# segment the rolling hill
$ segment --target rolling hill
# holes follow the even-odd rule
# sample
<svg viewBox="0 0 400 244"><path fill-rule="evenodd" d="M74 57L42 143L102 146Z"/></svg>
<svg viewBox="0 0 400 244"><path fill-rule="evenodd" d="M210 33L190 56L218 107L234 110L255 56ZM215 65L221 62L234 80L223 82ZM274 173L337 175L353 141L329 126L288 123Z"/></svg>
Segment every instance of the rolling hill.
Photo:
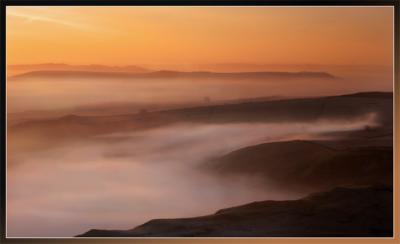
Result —
<svg viewBox="0 0 400 244"><path fill-rule="evenodd" d="M299 191L313 192L326 190L338 186L357 186L377 184L392 185L393 148L390 143L384 146L374 146L364 143L367 139L361 140L335 141L336 144L347 144L344 148L340 148L329 146L329 142L309 141L299 141L301 140L266 143L239 149L212 161L207 164L208 172L225 177L233 175L249 176L253 178L258 178L268 186L272 186Z"/></svg>

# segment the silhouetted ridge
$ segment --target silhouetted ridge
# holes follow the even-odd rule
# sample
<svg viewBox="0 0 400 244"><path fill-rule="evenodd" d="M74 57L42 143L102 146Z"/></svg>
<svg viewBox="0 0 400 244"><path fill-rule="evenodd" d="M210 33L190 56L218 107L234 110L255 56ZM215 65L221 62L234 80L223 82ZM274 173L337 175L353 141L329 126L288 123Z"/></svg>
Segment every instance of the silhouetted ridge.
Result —
<svg viewBox="0 0 400 244"><path fill-rule="evenodd" d="M354 97L371 98L391 98L393 97L393 93L391 92L358 92L360 93L356 93L350 94L342 95L342 97Z"/></svg>
<svg viewBox="0 0 400 244"><path fill-rule="evenodd" d="M314 189L321 191L340 185L351 185L392 184L393 149L391 146L373 145L373 141L369 142L371 146L364 140L347 139L342 141L337 140L329 146L329 142L319 141L303 141L299 140L276 142L270 142L242 148L210 161L206 168L209 172L222 176L236 175L257 177L261 180L265 180L266 185L283 187L291 189L304 190L310 191Z"/></svg>
<svg viewBox="0 0 400 244"><path fill-rule="evenodd" d="M88 71L109 72L150 72L150 70L139 66L131 65L123 66L101 65L97 64L79 65L74 65L62 63L44 63L40 64L28 64L12 65L8 65L7 68L12 71L26 71L24 72L41 70L54 71Z"/></svg>
<svg viewBox="0 0 400 244"><path fill-rule="evenodd" d="M105 72L93 71L75 71L71 70L67 71L53 70L42 70L38 71L33 71L10 77L11 79L36 78L115 78L138 79L166 79L170 78L205 79L265 79L274 78L278 79L280 78L291 79L314 78L320 78L331 79L338 78L331 74L324 72L270 72L266 71L260 72L248 72L228 73L208 72L204 71L194 72L188 72L170 71L166 70L144 73L122 72L111 72L103 71Z"/></svg>
<svg viewBox="0 0 400 244"><path fill-rule="evenodd" d="M357 188L336 188L330 191L311 195L298 200L282 201L262 201L220 210L214 214L200 217L171 219L155 219L129 230L104 230L94 229L78 236L83 237L279 237L389 237L393 235L392 187L378 185L373 187Z"/></svg>

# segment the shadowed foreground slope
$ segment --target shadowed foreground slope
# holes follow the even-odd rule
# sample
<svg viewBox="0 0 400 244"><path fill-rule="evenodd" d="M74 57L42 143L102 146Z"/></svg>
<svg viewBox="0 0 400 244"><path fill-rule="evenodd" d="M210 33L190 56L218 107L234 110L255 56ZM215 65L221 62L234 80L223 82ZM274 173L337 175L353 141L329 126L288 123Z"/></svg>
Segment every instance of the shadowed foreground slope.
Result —
<svg viewBox="0 0 400 244"><path fill-rule="evenodd" d="M103 237L107 236L122 237L138 237L142 236L151 237L181 237L185 236L206 237L272 237L276 236L283 237L323 237L349 237L392 236L392 188L380 185L375 187L357 188L336 188L328 192L314 194L298 200L284 201L269 201L255 202L240 206L220 210L211 215L191 218L171 219L158 219L152 220L131 230L91 230L81 235L81 237Z"/></svg>

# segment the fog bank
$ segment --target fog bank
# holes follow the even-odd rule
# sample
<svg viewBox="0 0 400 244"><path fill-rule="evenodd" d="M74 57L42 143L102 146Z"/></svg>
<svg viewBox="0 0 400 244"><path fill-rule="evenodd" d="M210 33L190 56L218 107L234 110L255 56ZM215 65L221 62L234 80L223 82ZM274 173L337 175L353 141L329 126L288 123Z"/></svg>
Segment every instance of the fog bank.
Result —
<svg viewBox="0 0 400 244"><path fill-rule="evenodd" d="M205 173L197 168L209 159L243 147L264 142L292 139L324 138L319 134L325 132L361 129L366 126L374 126L375 114L349 121L320 121L314 124L300 123L249 123L209 125L199 124L178 124L146 131L98 136L91 142L79 143L60 148L26 154L13 155L14 167L8 167L8 236L73 236L92 228L115 229L128 229L154 218L170 218L196 216L212 213L219 209L254 201L272 199L278 200L299 198L305 194L287 189L271 189L251 178L222 179Z"/></svg>

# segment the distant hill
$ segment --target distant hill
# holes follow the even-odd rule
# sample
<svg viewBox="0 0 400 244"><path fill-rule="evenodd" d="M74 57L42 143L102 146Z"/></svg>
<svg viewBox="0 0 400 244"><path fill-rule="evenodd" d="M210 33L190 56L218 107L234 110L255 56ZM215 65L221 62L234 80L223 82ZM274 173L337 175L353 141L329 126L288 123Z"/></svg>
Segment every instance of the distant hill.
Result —
<svg viewBox="0 0 400 244"><path fill-rule="evenodd" d="M111 72L108 68L101 71L87 70L41 70L33 71L9 77L12 80L17 80L37 78L93 78L97 79L106 78L135 79L253 79L314 79L318 78L327 79L333 79L338 78L331 74L323 72L267 72L269 71L261 72L252 72L230 73L204 72L190 72L168 71L142 72Z"/></svg>
<svg viewBox="0 0 400 244"><path fill-rule="evenodd" d="M79 71L102 72L130 72L135 73L150 72L150 70L139 66L130 65L128 66L116 66L98 65L92 64L94 65L74 65L59 63L46 63L44 64L32 64L10 65L7 66L7 72L8 76L11 76L29 72L44 70L49 71L68 71L72 72Z"/></svg>
<svg viewBox="0 0 400 244"><path fill-rule="evenodd" d="M310 98L301 98L265 101L255 101L183 108L143 113L136 113L120 115L102 116L83 116L71 115L53 119L33 120L22 122L14 125L9 128L10 135L19 134L33 133L39 136L60 137L75 137L141 129L155 127L180 122L211 123L232 123L255 122L312 122L318 119L338 119L347 120L370 113L377 113L379 121L391 130L392 123L392 93L377 92L359 93L351 95Z"/></svg>
<svg viewBox="0 0 400 244"><path fill-rule="evenodd" d="M391 187L382 186L362 188L336 188L330 191L311 195L298 200L282 201L267 201L255 202L240 206L220 210L211 215L189 218L167 219L155 219L129 230L104 230L92 229L78 237L391 237L393 233L393 191Z"/></svg>

